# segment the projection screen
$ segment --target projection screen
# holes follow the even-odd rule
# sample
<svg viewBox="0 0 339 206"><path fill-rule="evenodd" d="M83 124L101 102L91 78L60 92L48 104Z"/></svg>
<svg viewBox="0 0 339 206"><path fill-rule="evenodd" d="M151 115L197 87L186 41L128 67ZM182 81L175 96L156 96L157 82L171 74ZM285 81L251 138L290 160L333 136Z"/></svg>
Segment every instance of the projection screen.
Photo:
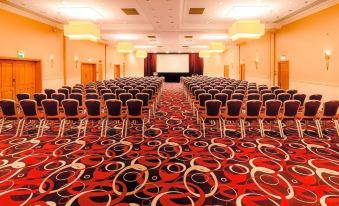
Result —
<svg viewBox="0 0 339 206"><path fill-rule="evenodd" d="M158 54L157 57L157 72L160 73L189 73L189 55L187 54Z"/></svg>

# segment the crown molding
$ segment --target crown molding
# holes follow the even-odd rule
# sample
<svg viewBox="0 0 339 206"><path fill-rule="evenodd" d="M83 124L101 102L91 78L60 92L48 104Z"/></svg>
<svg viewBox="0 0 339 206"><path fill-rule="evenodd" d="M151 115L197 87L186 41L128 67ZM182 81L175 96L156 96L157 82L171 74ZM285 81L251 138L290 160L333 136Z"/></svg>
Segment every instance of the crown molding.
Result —
<svg viewBox="0 0 339 206"><path fill-rule="evenodd" d="M0 9L2 9L28 18L57 28L62 29L63 29L63 23L48 17L41 14L28 9L13 3L7 0L0 0Z"/></svg>

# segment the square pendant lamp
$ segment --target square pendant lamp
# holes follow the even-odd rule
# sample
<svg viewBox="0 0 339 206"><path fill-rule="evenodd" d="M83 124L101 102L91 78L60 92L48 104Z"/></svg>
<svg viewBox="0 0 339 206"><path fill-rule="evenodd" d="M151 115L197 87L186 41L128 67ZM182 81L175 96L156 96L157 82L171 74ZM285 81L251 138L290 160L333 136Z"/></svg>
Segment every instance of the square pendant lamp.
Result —
<svg viewBox="0 0 339 206"><path fill-rule="evenodd" d="M99 38L100 40L100 29L94 24L88 21L71 21L66 25L64 25L64 35L71 39L76 40L84 40L97 41Z"/></svg>
<svg viewBox="0 0 339 206"><path fill-rule="evenodd" d="M133 44L129 42L120 42L116 45L118 46L116 47L118 52L121 53L132 53L133 51Z"/></svg>
<svg viewBox="0 0 339 206"><path fill-rule="evenodd" d="M139 58L146 58L147 56L147 51L143 50L137 50L136 53L136 57Z"/></svg>
<svg viewBox="0 0 339 206"><path fill-rule="evenodd" d="M233 41L235 41L243 39L258 39L265 34L265 25L260 22L259 20L239 20L232 25L228 31L230 39Z"/></svg>

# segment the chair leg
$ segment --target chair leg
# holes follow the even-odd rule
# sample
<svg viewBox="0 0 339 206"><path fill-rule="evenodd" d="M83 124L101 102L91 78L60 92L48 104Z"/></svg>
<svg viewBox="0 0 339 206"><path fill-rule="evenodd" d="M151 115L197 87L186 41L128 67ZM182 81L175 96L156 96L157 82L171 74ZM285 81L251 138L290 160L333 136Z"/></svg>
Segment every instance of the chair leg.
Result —
<svg viewBox="0 0 339 206"><path fill-rule="evenodd" d="M223 127L223 136L226 137L227 136L226 133L227 129L226 128L226 120L224 119L222 119Z"/></svg>
<svg viewBox="0 0 339 206"><path fill-rule="evenodd" d="M143 118L142 120L142 137L144 137L145 129L145 122Z"/></svg>
<svg viewBox="0 0 339 206"><path fill-rule="evenodd" d="M323 138L323 135L320 121L317 119L314 120L314 121L316 125L318 132L318 134L319 138Z"/></svg>
<svg viewBox="0 0 339 206"><path fill-rule="evenodd" d="M302 127L301 120L295 120L298 122L298 126L300 131L300 135L302 139L304 135L303 136L304 132L304 131Z"/></svg>
<svg viewBox="0 0 339 206"><path fill-rule="evenodd" d="M125 137L127 137L127 134L128 122L130 120L126 119L125 124Z"/></svg>
<svg viewBox="0 0 339 206"><path fill-rule="evenodd" d="M202 119L203 131L203 137L205 137L205 119Z"/></svg>
<svg viewBox="0 0 339 206"><path fill-rule="evenodd" d="M5 121L4 117L2 120L1 118L0 129L0 135L2 131L2 129Z"/></svg>
<svg viewBox="0 0 339 206"><path fill-rule="evenodd" d="M41 133L42 126L44 122L44 119L40 119L42 120L39 120L39 124L38 128L37 137L41 137L40 133Z"/></svg>
<svg viewBox="0 0 339 206"><path fill-rule="evenodd" d="M295 119L296 128L298 132L298 136L301 137L301 131L299 126L299 122L296 120Z"/></svg>
<svg viewBox="0 0 339 206"><path fill-rule="evenodd" d="M121 135L121 139L123 137L125 128L125 121L126 120L122 119L122 124Z"/></svg>
<svg viewBox="0 0 339 206"><path fill-rule="evenodd" d="M222 139L223 135L223 130L221 120L220 118L218 119L220 131L221 137Z"/></svg>
<svg viewBox="0 0 339 206"><path fill-rule="evenodd" d="M104 132L104 137L107 137L108 123L109 121L108 117L105 121Z"/></svg>
<svg viewBox="0 0 339 206"><path fill-rule="evenodd" d="M238 123L240 123L241 137L242 138L246 137L245 136L245 127L244 120L242 119L240 119L240 122Z"/></svg>
<svg viewBox="0 0 339 206"><path fill-rule="evenodd" d="M333 120L334 123L336 128L337 134L339 137L339 123L337 119Z"/></svg>
<svg viewBox="0 0 339 206"><path fill-rule="evenodd" d="M24 119L23 119L21 127L19 136L21 137L23 134L23 132L26 120Z"/></svg>
<svg viewBox="0 0 339 206"><path fill-rule="evenodd" d="M105 120L102 119L101 122L101 137L103 137L104 130L105 130L104 126L105 124Z"/></svg>
<svg viewBox="0 0 339 206"><path fill-rule="evenodd" d="M14 137L16 137L20 134L19 133L21 127L21 124L23 120L24 119L20 119L17 126L16 133ZM14 121L13 124L14 126Z"/></svg>
<svg viewBox="0 0 339 206"><path fill-rule="evenodd" d="M88 123L88 119L85 120L80 120L78 131L78 137L80 137L81 132L82 128L84 130L83 135L84 138L86 135L87 127ZM84 121L84 125L83 127L83 123Z"/></svg>
<svg viewBox="0 0 339 206"><path fill-rule="evenodd" d="M261 133L261 137L264 137L265 135L264 131L264 127L263 120L261 119L259 119L259 124Z"/></svg>
<svg viewBox="0 0 339 206"><path fill-rule="evenodd" d="M65 125L66 125L67 120L64 120L62 127L61 136L64 136Z"/></svg>
<svg viewBox="0 0 339 206"><path fill-rule="evenodd" d="M59 129L57 137L60 137L61 135L62 129L64 122L64 120L61 120L59 125Z"/></svg>
<svg viewBox="0 0 339 206"><path fill-rule="evenodd" d="M285 137L282 125L282 121L279 119L277 120L280 133L280 135L283 139L284 135Z"/></svg>

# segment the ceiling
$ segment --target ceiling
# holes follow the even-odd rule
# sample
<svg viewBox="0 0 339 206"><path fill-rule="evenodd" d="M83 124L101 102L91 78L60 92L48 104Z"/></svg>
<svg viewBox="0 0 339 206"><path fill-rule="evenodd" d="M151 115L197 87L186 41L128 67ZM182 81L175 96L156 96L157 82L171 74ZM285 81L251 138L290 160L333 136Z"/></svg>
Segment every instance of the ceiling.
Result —
<svg viewBox="0 0 339 206"><path fill-rule="evenodd" d="M277 27L281 21L296 14L326 1L327 0L8 0L7 2L18 7L47 18L61 24L65 24L71 20L91 20L101 28L102 38L112 44L123 41L132 42L136 48L144 48L149 51L166 52L195 52L207 47L208 43L212 41L222 41L226 44L231 44L231 42L227 37L227 30L233 22L239 19L258 19L265 23L267 29ZM140 15L126 15L121 8L135 8ZM205 8L202 15L195 14L189 15L190 8ZM150 38L147 36L154 36L157 38Z"/></svg>

